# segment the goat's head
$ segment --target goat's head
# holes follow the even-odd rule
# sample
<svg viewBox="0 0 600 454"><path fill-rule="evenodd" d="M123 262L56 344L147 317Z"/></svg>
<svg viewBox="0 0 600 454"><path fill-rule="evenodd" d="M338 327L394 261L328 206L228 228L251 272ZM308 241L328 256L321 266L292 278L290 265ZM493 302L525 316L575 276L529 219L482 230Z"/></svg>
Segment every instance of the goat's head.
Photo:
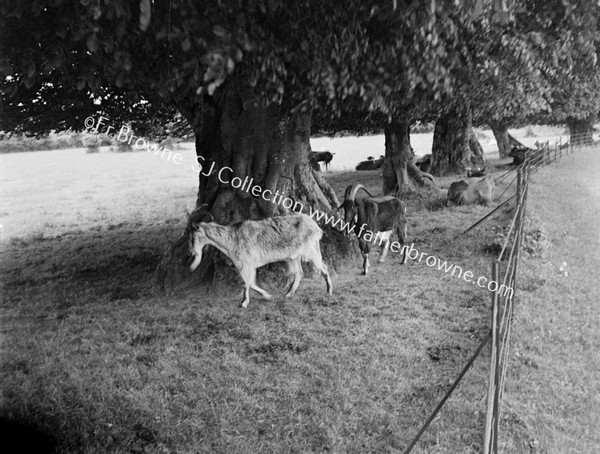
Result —
<svg viewBox="0 0 600 454"><path fill-rule="evenodd" d="M206 222L210 222L214 220L212 215L207 209L207 205L201 205L192 212L189 216L186 230L188 234L188 252L193 261L190 266L190 270L193 271L198 267L202 259L202 252L204 247L208 242L208 238L205 230L206 226Z"/></svg>
<svg viewBox="0 0 600 454"><path fill-rule="evenodd" d="M344 208L344 212L345 222L355 222L358 214L357 206L356 201L356 197L358 190L362 188L368 195L372 197L372 196L366 189L363 185L358 183L354 183L353 185L349 185L345 190L344 201L340 208Z"/></svg>

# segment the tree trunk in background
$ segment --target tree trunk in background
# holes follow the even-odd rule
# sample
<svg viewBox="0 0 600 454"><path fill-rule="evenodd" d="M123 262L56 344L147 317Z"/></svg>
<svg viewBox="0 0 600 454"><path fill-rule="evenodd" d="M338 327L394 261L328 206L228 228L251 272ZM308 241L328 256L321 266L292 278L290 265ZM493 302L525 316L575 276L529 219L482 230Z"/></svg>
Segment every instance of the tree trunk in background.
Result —
<svg viewBox="0 0 600 454"><path fill-rule="evenodd" d="M310 114L286 116L276 104L265 107L245 104L237 91L229 89L216 97L205 97L202 102L192 105L183 105L180 109L195 131L197 163L195 170L199 172L199 185L196 206L205 204L217 223L230 224L249 219L259 219L294 211L309 214L310 209L333 214L340 204L333 190L320 172L315 172L310 166L308 160L310 148ZM184 262L187 255L186 243L178 240L174 243L161 262L157 278L165 289L174 287L176 283L169 282L169 273L160 271L179 266ZM322 246L323 257L344 256L355 253L353 249L335 251L328 245L333 244L339 249L342 233L336 229L323 226L325 234ZM214 252L204 255L213 259L204 260L199 272L203 279L209 278L219 264L216 258L220 255Z"/></svg>
<svg viewBox="0 0 600 454"><path fill-rule="evenodd" d="M567 118L567 124L569 129L570 137L570 143L575 145L593 144L593 128L594 120L591 118L581 119L571 118Z"/></svg>
<svg viewBox="0 0 600 454"><path fill-rule="evenodd" d="M473 131L471 110L467 107L461 107L438 118L435 126L432 150L432 174L440 176L450 174L464 172L467 167L484 166L486 161L483 151Z"/></svg>
<svg viewBox="0 0 600 454"><path fill-rule="evenodd" d="M438 189L431 175L420 171L413 162L414 153L410 144L410 131L409 124L404 122L389 123L384 129L385 137L385 160L382 168L383 186L383 194L395 194L400 197L404 197L412 193L420 192L425 190L437 193Z"/></svg>
<svg viewBox="0 0 600 454"><path fill-rule="evenodd" d="M499 156L501 159L506 158L511 150L510 138L509 137L508 128L505 123L501 122L491 123L490 126L492 130L497 143L498 148L499 152Z"/></svg>
<svg viewBox="0 0 600 454"><path fill-rule="evenodd" d="M469 142L468 142L471 153L471 162L476 166L482 167L486 164L486 160L483 148L480 143L476 136L473 128L471 127L469 134Z"/></svg>

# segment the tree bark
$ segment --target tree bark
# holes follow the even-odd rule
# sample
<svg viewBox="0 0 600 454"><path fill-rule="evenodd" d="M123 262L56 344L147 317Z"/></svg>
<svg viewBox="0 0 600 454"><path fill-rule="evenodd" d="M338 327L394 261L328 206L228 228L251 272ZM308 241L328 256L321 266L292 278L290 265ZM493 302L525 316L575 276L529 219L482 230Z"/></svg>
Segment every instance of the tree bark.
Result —
<svg viewBox="0 0 600 454"><path fill-rule="evenodd" d="M486 161L483 151L473 132L471 110L467 107L458 107L453 111L438 118L435 128L432 150L432 166L431 173L439 176L464 172L467 167L484 166Z"/></svg>
<svg viewBox="0 0 600 454"><path fill-rule="evenodd" d="M471 153L471 162L478 166L483 166L486 162L486 160L483 148L480 143L476 136L473 128L471 127L469 134L469 142L468 142Z"/></svg>
<svg viewBox="0 0 600 454"><path fill-rule="evenodd" d="M385 136L385 157L382 169L383 185L383 194L394 194L400 197L405 197L410 194L428 191L436 193L439 191L432 176L430 174L420 171L413 162L414 152L410 144L410 129L408 123L404 122L396 122L386 125L384 130Z"/></svg>
<svg viewBox="0 0 600 454"><path fill-rule="evenodd" d="M510 157L510 152L513 148L524 149L529 149L531 148L525 145L517 139L510 134L508 134L509 144L509 155Z"/></svg>
<svg viewBox="0 0 600 454"><path fill-rule="evenodd" d="M567 118L567 124L569 129L570 137L570 143L573 145L586 145L593 144L593 126L594 120L591 118L580 119L572 118Z"/></svg>
<svg viewBox="0 0 600 454"><path fill-rule="evenodd" d="M190 105L183 103L179 109L193 127L196 138L197 171L199 176L199 182L196 206L205 204L217 223L228 225L250 219L260 219L293 211L308 214L311 209L333 214L340 203L335 193L321 173L313 170L309 165L310 137L310 114L287 116L278 105L258 106L251 102L245 102L237 91L230 89L217 96L204 98L201 102ZM186 242L180 239L173 243L160 264L157 274L157 283L167 291L175 287L180 279L173 276L172 268L185 265L187 253ZM322 249L324 257L354 254L354 248L334 252L327 244L331 243L339 246L341 233L336 229L324 228L326 237ZM199 272L201 280L209 279L224 259L219 253L213 251L206 254Z"/></svg>
<svg viewBox="0 0 600 454"><path fill-rule="evenodd" d="M496 122L489 124L492 130L497 143L500 159L507 158L511 149L510 138L507 125L503 122Z"/></svg>

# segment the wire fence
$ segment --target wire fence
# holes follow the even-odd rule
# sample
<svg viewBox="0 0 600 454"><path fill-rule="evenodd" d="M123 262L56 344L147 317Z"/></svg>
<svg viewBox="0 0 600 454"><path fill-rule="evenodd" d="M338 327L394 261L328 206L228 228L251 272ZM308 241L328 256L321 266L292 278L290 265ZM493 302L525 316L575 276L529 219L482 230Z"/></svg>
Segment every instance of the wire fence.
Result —
<svg viewBox="0 0 600 454"><path fill-rule="evenodd" d="M528 151L524 162L517 171L516 209L501 251L491 265L491 279L504 284L513 289L517 289L518 266L520 261L529 188L531 176L541 168L582 149L596 146L591 135L591 134L572 135L564 144L560 138L552 144L548 141L538 145L538 149ZM502 401L508 362L508 354L515 303L515 294L501 296L497 293L492 293L490 337L491 341L490 370L488 382L487 403L483 449L483 454L498 454L498 440Z"/></svg>
<svg viewBox="0 0 600 454"><path fill-rule="evenodd" d="M502 296L494 291L491 298L491 349L485 426L483 454L497 453L501 401L507 367L509 342L514 310L514 292ZM530 161L526 160L524 164L519 168L517 178L516 209L502 248L496 259L492 262L491 273L491 279L515 290L516 286L517 270L520 257L531 168Z"/></svg>
<svg viewBox="0 0 600 454"><path fill-rule="evenodd" d="M482 453L487 454L497 454L503 394L508 362L508 356L515 303L515 292L517 288L518 266L520 261L529 188L531 176L542 167L551 163L584 147L595 146L591 134L571 135L568 141L563 142L561 137L551 145L549 141L537 144L537 149L529 149L525 154L524 163L500 176L505 179L513 170L517 173L513 180L517 182L516 192L463 232L468 232L484 222L502 207L516 199L515 211L500 252L491 265L491 280L515 291L506 293L492 292L491 301L491 325L490 330L435 409L405 450L403 454L409 454L437 415L472 365L483 351L485 346L491 342L489 374L487 389L487 407L484 428Z"/></svg>

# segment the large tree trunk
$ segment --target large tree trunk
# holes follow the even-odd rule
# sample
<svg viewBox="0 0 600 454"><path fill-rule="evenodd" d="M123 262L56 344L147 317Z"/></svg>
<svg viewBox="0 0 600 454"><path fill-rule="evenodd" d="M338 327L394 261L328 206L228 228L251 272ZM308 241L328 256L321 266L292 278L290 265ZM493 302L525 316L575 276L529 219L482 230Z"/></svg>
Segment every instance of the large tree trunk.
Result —
<svg viewBox="0 0 600 454"><path fill-rule="evenodd" d="M500 159L509 157L511 152L513 148L522 149L527 149L529 148L510 134L506 125L504 122L491 123L490 125L496 139L499 151L499 155Z"/></svg>
<svg viewBox="0 0 600 454"><path fill-rule="evenodd" d="M574 145L588 145L593 143L593 126L594 120L591 118L581 119L571 118L567 118L567 124L569 128L570 138L570 143Z"/></svg>
<svg viewBox="0 0 600 454"><path fill-rule="evenodd" d="M207 204L216 221L223 224L235 223L247 219L258 219L293 211L308 212L310 208L328 212L339 205L339 201L327 182L320 174L317 178L307 162L310 149L310 114L286 117L275 104L267 107L250 105L244 108L240 98L235 93L228 96L218 122L218 138L208 136L201 131L196 133L196 151L198 162L202 167L199 176L199 191L196 205ZM249 181L245 186L238 187L241 181ZM294 204L290 206L286 199L294 200ZM255 194L250 193L256 185Z"/></svg>
<svg viewBox="0 0 600 454"><path fill-rule="evenodd" d="M438 189L431 175L422 171L413 164L414 153L410 144L410 129L408 123L402 122L397 122L386 125L385 130L385 158L382 169L383 183L383 194L395 194L402 198L413 193L419 193L423 191L430 191L437 194Z"/></svg>
<svg viewBox="0 0 600 454"><path fill-rule="evenodd" d="M333 214L340 204L333 190L323 176L310 167L308 159L310 148L310 114L286 116L277 104L263 107L250 102L245 104L237 91L230 89L215 97L205 97L202 102L191 105L181 103L180 109L195 131L197 163L195 170L199 172L199 185L196 206L205 204L218 223L230 224L249 219L259 219L293 211L308 214L312 209ZM185 265L187 253L185 241L181 238L169 248L159 266L157 277L159 284L169 291L183 278L177 278L170 270ZM341 232L323 225L326 235L322 249L324 257L349 255L355 251L351 246L345 251L333 251L330 245L335 244L339 248ZM216 251L206 254L200 269L200 279L209 279L223 259Z"/></svg>
<svg viewBox="0 0 600 454"><path fill-rule="evenodd" d="M490 124L492 130L497 143L498 148L499 152L499 157L502 159L508 157L512 147L511 145L510 138L507 125L503 122L495 122Z"/></svg>
<svg viewBox="0 0 600 454"><path fill-rule="evenodd" d="M486 160L483 148L480 143L476 136L473 128L471 127L469 134L469 146L471 153L471 163L476 166L485 166Z"/></svg>
<svg viewBox="0 0 600 454"><path fill-rule="evenodd" d="M432 174L440 176L450 174L464 172L467 167L477 167L484 166L486 161L483 151L473 131L471 110L467 107L459 107L453 111L438 118L435 128L432 150Z"/></svg>

